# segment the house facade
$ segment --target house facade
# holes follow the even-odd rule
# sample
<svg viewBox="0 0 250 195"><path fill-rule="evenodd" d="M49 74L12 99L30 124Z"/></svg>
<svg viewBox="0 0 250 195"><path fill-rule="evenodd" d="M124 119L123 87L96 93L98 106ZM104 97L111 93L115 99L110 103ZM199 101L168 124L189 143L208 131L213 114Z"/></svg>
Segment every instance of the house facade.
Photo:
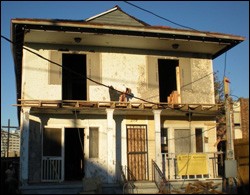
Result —
<svg viewBox="0 0 250 195"><path fill-rule="evenodd" d="M180 169L181 157L188 155L204 154L205 160L212 158L216 153L216 117L220 112L221 105L215 104L212 60L243 41L243 37L225 34L178 29L149 25L129 15L117 6L109 10L85 20L53 20L31 19L12 19L12 36L17 88L17 104L21 129L20 180L22 186L28 186L34 183L74 181L84 178L99 178L102 183L116 183L121 176L120 166L126 167L127 178L141 181L148 180L153 180L152 169L152 159L169 180L179 180L187 178L217 178L213 163L206 164L206 170L190 173L183 173ZM126 88L130 88L130 93L126 95L126 101L119 103L119 96Z"/></svg>
<svg viewBox="0 0 250 195"><path fill-rule="evenodd" d="M234 133L234 139L249 139L249 99L247 98L239 98L239 100L233 103L233 113Z"/></svg>

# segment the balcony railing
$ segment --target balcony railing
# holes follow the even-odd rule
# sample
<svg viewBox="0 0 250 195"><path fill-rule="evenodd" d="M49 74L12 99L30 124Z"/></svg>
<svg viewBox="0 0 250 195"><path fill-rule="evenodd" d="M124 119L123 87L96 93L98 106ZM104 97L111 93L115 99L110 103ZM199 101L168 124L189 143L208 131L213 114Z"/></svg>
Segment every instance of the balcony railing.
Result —
<svg viewBox="0 0 250 195"><path fill-rule="evenodd" d="M220 104L191 104L173 103L151 102L130 102L108 101L97 101L75 100L29 100L19 99L20 104L15 104L14 106L28 107L41 108L74 108L72 109L79 108L105 108L126 109L158 109L177 110L186 111L184 110L201 111L206 111L208 112L213 111L217 111L223 106Z"/></svg>

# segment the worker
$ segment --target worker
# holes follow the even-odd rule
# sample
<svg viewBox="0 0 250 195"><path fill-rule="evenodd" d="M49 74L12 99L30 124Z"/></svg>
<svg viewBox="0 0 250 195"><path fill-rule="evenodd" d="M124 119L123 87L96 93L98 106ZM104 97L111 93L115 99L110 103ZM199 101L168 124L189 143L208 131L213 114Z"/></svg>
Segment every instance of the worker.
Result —
<svg viewBox="0 0 250 195"><path fill-rule="evenodd" d="M120 103L121 102L125 102L129 101L129 97L131 92L131 89L130 88L126 88L126 90L122 93L121 94L119 98Z"/></svg>

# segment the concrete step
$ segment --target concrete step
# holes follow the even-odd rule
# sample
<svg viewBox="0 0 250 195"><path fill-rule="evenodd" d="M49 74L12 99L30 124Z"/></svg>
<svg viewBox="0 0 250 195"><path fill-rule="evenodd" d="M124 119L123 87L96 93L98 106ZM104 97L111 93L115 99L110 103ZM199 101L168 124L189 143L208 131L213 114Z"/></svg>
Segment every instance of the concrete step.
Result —
<svg viewBox="0 0 250 195"><path fill-rule="evenodd" d="M134 194L155 194L159 192L159 191L155 183L151 181L137 181L135 182L134 183L135 187Z"/></svg>

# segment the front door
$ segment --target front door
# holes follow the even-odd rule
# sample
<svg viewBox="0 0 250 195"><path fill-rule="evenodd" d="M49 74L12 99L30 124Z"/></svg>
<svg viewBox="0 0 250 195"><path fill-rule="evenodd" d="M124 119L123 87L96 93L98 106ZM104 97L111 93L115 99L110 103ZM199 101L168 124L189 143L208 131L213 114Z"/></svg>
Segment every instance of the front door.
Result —
<svg viewBox="0 0 250 195"><path fill-rule="evenodd" d="M84 143L83 144L84 138L84 129L82 128L65 128L65 148L64 155L65 163L64 167L65 179L66 181L71 180L81 180L84 176L84 147L83 149Z"/></svg>
<svg viewBox="0 0 250 195"><path fill-rule="evenodd" d="M128 179L131 180L148 180L148 161L147 140L147 126L145 125L127 125L127 144L128 174Z"/></svg>

